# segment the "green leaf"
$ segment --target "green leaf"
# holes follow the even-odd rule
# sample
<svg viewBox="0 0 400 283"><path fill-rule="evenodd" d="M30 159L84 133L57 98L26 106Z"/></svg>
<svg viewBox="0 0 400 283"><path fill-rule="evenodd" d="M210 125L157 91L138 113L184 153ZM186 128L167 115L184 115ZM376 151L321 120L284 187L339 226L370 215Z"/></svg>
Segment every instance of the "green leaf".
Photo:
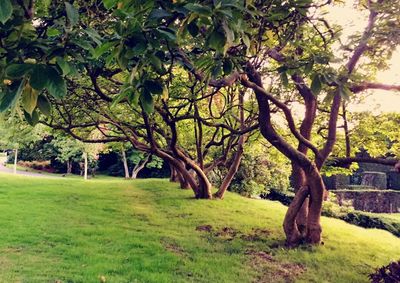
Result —
<svg viewBox="0 0 400 283"><path fill-rule="evenodd" d="M287 87L289 83L288 80L287 74L286 72L282 72L280 75L281 80L283 85L286 87Z"/></svg>
<svg viewBox="0 0 400 283"><path fill-rule="evenodd" d="M242 36L242 37L243 42L246 46L248 50L251 46L251 42L249 36L247 34L243 33Z"/></svg>
<svg viewBox="0 0 400 283"><path fill-rule="evenodd" d="M110 9L112 8L117 4L119 0L103 0L103 4L106 9Z"/></svg>
<svg viewBox="0 0 400 283"><path fill-rule="evenodd" d="M139 105L139 101L141 94L139 92L135 91L136 92L132 92L130 96L130 101L132 104L133 105L137 107Z"/></svg>
<svg viewBox="0 0 400 283"><path fill-rule="evenodd" d="M346 86L344 85L340 85L338 91L339 89L339 94L343 99L348 100L349 100L352 93L350 89Z"/></svg>
<svg viewBox="0 0 400 283"><path fill-rule="evenodd" d="M159 81L151 80L147 80L144 82L144 86L147 91L153 94L162 94L163 90L163 84Z"/></svg>
<svg viewBox="0 0 400 283"><path fill-rule="evenodd" d="M149 20L157 20L169 17L172 15L171 13L163 9L155 9L153 10L152 10L148 17Z"/></svg>
<svg viewBox="0 0 400 283"><path fill-rule="evenodd" d="M150 112L151 114L154 110L154 102L153 97L150 93L150 92L145 89L144 89L141 94L140 97L140 101L144 111L149 114Z"/></svg>
<svg viewBox="0 0 400 283"><path fill-rule="evenodd" d="M11 18L13 10L12 4L10 0L1 0L0 3L0 21L3 25L4 24Z"/></svg>
<svg viewBox="0 0 400 283"><path fill-rule="evenodd" d="M38 91L40 91L44 88L46 87L48 78L47 75L47 70L46 66L40 65L39 65L34 66L34 67L29 80L31 87Z"/></svg>
<svg viewBox="0 0 400 283"><path fill-rule="evenodd" d="M93 50L92 55L94 59L98 59L100 57L105 53L111 49L111 48L115 46L116 42L106 42L101 45L97 47Z"/></svg>
<svg viewBox="0 0 400 283"><path fill-rule="evenodd" d="M148 57L150 61L150 62L157 72L157 73L162 74L166 71L165 70L162 62L159 57L155 56L154 54L150 54Z"/></svg>
<svg viewBox="0 0 400 283"><path fill-rule="evenodd" d="M14 86L9 87L6 91L6 92L2 97L0 104L0 112L3 112L10 108L12 108L15 106L16 102L20 96L25 86L26 81L22 80L17 88Z"/></svg>
<svg viewBox="0 0 400 283"><path fill-rule="evenodd" d="M84 30L87 35L89 35L89 36L97 45L101 45L102 43L102 38L99 33L95 30L89 27Z"/></svg>
<svg viewBox="0 0 400 283"><path fill-rule="evenodd" d="M79 13L77 9L71 4L67 2L65 2L65 6L68 20L71 25L72 26L76 25L79 21Z"/></svg>
<svg viewBox="0 0 400 283"><path fill-rule="evenodd" d="M311 59L311 60L306 63L304 71L305 71L305 74L307 74L311 72L313 68L314 62L315 61Z"/></svg>
<svg viewBox="0 0 400 283"><path fill-rule="evenodd" d="M316 75L315 75L312 81L311 85L311 89L314 95L317 96L320 92L322 88L322 84L319 76L318 74Z"/></svg>
<svg viewBox="0 0 400 283"><path fill-rule="evenodd" d="M14 64L10 65L6 68L5 73L6 77L13 79L16 79L21 78L27 73L31 70L34 65L30 64Z"/></svg>
<svg viewBox="0 0 400 283"><path fill-rule="evenodd" d="M110 107L112 108L114 107L122 101L123 99L128 98L133 91L133 87L131 86L127 86L129 87L122 88L118 95L115 97L113 99L112 103Z"/></svg>
<svg viewBox="0 0 400 283"><path fill-rule="evenodd" d="M54 28L51 28L51 27L47 29L47 35L50 37L57 36L61 34L61 33L58 29Z"/></svg>
<svg viewBox="0 0 400 283"><path fill-rule="evenodd" d="M221 75L222 71L221 64L221 62L219 62L215 64L212 69L211 76L214 78L216 78Z"/></svg>
<svg viewBox="0 0 400 283"><path fill-rule="evenodd" d="M208 41L208 46L218 51L222 52L223 50L227 40L224 32L218 29L214 29L212 33L210 35L207 41Z"/></svg>
<svg viewBox="0 0 400 283"><path fill-rule="evenodd" d="M60 99L66 96L67 91L66 84L64 80L61 75L57 72L57 70L52 67L48 67L47 72L46 71L48 78L47 82L46 87L49 93L54 97L58 99Z"/></svg>
<svg viewBox="0 0 400 283"><path fill-rule="evenodd" d="M57 57L56 60L57 64L61 69L64 75L66 75L70 74L71 70L71 68L68 62L64 60L65 59L61 57Z"/></svg>
<svg viewBox="0 0 400 283"><path fill-rule="evenodd" d="M212 12L210 8L206 6L203 6L199 4L195 3L190 3L183 6L187 9L192 12L199 14L199 15L210 16L212 15Z"/></svg>
<svg viewBox="0 0 400 283"><path fill-rule="evenodd" d="M169 28L158 28L157 30L161 37L162 37L168 40L169 41L176 41L176 35L175 31Z"/></svg>
<svg viewBox="0 0 400 283"><path fill-rule="evenodd" d="M38 92L33 89L29 86L26 86L22 93L22 106L24 110L30 114L32 114L33 110L36 108L38 96Z"/></svg>
<svg viewBox="0 0 400 283"><path fill-rule="evenodd" d="M223 70L225 75L228 75L232 73L233 68L233 64L231 60L227 59L225 59L223 63Z"/></svg>
<svg viewBox="0 0 400 283"><path fill-rule="evenodd" d="M38 97L37 101L37 105L39 109L44 115L49 116L51 115L51 105L49 101L45 96L42 95Z"/></svg>
<svg viewBox="0 0 400 283"><path fill-rule="evenodd" d="M39 115L36 110L31 115L25 111L24 112L24 116L26 120L31 126L35 126L39 121Z"/></svg>

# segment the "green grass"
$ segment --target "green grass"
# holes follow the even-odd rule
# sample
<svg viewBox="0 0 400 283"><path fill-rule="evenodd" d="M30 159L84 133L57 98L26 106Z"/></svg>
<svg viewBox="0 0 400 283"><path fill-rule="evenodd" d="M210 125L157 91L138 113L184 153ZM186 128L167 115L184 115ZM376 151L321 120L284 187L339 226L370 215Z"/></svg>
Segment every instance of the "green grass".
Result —
<svg viewBox="0 0 400 283"><path fill-rule="evenodd" d="M394 213L390 214L383 214L382 216L388 219L392 219L392 220L400 222L400 213Z"/></svg>
<svg viewBox="0 0 400 283"><path fill-rule="evenodd" d="M367 275L377 267L400 258L400 239L385 231L365 229L347 224L340 220L323 218L324 237L325 245L318 247L304 247L288 250L282 246L283 235L281 225L286 208L277 202L248 199L229 193L223 201L194 200L190 191L179 190L177 186L166 181L153 179L129 181L117 179L92 180L31 178L0 174L0 282L98 282L102 275L110 282L312 282L368 282ZM209 232L195 230L200 225L211 225L213 230Z"/></svg>

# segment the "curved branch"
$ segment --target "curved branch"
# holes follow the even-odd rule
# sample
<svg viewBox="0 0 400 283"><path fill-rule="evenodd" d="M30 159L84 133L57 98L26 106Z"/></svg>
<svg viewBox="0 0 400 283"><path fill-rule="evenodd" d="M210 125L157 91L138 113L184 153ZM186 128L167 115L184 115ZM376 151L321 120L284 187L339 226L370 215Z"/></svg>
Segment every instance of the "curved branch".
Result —
<svg viewBox="0 0 400 283"><path fill-rule="evenodd" d="M261 94L262 94L284 112L284 114L288 123L289 128L292 133L299 141L300 142L313 151L313 153L317 156L321 155L320 154L319 150L308 140L297 131L295 123L290 109L282 102L277 99L263 88L252 82L243 77L242 77L241 81L244 86L248 87Z"/></svg>

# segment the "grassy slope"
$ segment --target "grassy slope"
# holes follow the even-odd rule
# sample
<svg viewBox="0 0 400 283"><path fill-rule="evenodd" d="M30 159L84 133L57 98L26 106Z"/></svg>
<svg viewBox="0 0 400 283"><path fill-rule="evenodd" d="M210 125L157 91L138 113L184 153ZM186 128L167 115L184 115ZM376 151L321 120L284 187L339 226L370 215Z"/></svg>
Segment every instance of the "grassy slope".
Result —
<svg viewBox="0 0 400 283"><path fill-rule="evenodd" d="M176 185L160 180L147 180L127 181L114 179L95 181L28 178L0 174L0 282L53 282L57 280L64 282L98 282L101 275L109 282L283 282L296 278L296 282L367 282L367 275L376 267L400 258L400 239L385 231L365 229L347 224L339 220L323 218L325 246L290 250L282 248L281 222L286 208L275 202L246 199L234 194L228 194L224 201L194 200L190 191L179 191ZM224 227L230 227L240 234L232 238L229 233L216 233ZM198 225L212 225L215 232L195 231ZM292 275L285 271L289 268L293 269ZM254 232L256 228L269 230Z"/></svg>

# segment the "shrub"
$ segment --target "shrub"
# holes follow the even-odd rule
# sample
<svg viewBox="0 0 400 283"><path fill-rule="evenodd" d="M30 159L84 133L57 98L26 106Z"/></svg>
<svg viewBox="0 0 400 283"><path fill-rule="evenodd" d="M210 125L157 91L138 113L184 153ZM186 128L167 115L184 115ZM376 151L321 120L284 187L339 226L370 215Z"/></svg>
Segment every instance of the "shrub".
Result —
<svg viewBox="0 0 400 283"><path fill-rule="evenodd" d="M269 192L263 193L260 196L261 198L266 199L282 202L281 203L288 206L290 204L294 197L294 192L287 191L283 191L278 189L270 189Z"/></svg>
<svg viewBox="0 0 400 283"><path fill-rule="evenodd" d="M50 161L19 161L18 164L19 165L23 167L31 168L37 170L50 170L51 168Z"/></svg>
<svg viewBox="0 0 400 283"><path fill-rule="evenodd" d="M400 282L400 261L396 262L393 262L386 266L384 266L380 268L374 273L369 275L369 279L370 278L372 283L396 283Z"/></svg>
<svg viewBox="0 0 400 283"><path fill-rule="evenodd" d="M376 228L386 230L399 237L400 237L400 223L393 220L387 219L383 217L376 216L370 215L368 213L360 211L352 211L343 216L337 217L349 223L354 224L361 227L368 228Z"/></svg>

